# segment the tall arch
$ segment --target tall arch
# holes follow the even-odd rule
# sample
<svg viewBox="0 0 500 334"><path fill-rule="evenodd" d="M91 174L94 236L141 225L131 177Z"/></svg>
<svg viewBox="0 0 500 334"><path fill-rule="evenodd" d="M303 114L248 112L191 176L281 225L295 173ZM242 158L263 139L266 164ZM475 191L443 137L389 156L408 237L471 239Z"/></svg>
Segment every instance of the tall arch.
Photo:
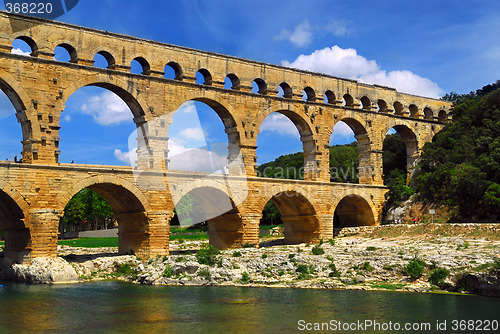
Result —
<svg viewBox="0 0 500 334"><path fill-rule="evenodd" d="M298 189L293 190L289 189L274 189L273 194L267 197L263 197L259 203L258 208L261 213L268 201L272 201L279 210L284 226L285 243L290 244L318 242L320 234L319 222L316 215L316 211L314 207L307 197L307 194Z"/></svg>
<svg viewBox="0 0 500 334"><path fill-rule="evenodd" d="M391 122L384 130L382 139L384 139L387 133L390 129L394 129L403 139L405 141L406 149L406 159L407 171L409 177L413 169L413 165L419 156L419 152L418 147L419 147L418 138L415 130L409 125L396 122Z"/></svg>
<svg viewBox="0 0 500 334"><path fill-rule="evenodd" d="M137 254L139 257L148 252L148 240L149 236L148 232L149 224L147 212L151 210L151 205L142 192L133 184L121 178L112 176L95 176L80 181L74 185L71 189L59 196L58 202L62 211L64 207L74 195L83 189L87 188L101 195L112 207L119 225L119 254Z"/></svg>
<svg viewBox="0 0 500 334"><path fill-rule="evenodd" d="M0 181L0 227L3 231L5 242L4 252L5 256L19 263L21 263L29 258L29 248L30 234L29 225L27 225L27 219L26 215L29 210L29 204L23 199L21 195L16 192L11 185L4 181Z"/></svg>
<svg viewBox="0 0 500 334"><path fill-rule="evenodd" d="M370 202L360 195L352 194L341 198L335 207L334 218L334 228L338 228L360 226L369 226L376 225L374 210Z"/></svg>

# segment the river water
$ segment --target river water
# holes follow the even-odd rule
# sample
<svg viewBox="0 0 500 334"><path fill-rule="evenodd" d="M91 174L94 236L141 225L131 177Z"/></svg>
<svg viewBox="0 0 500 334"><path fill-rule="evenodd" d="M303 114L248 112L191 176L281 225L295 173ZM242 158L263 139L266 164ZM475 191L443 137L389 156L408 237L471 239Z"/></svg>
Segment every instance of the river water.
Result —
<svg viewBox="0 0 500 334"><path fill-rule="evenodd" d="M247 287L194 287L172 286L144 286L118 282L95 282L66 285L32 285L8 282L0 283L0 333L156 333L282 333L299 332L300 328L326 322L341 327L336 321L348 323L369 320L388 326L388 322L403 324L430 323L432 330L425 332L452 333L452 320L500 320L500 299L471 296L425 294L393 292L333 290L286 289ZM345 333L371 333L374 328L362 328L358 331L339 331ZM442 324L446 321L446 331L436 331L437 321ZM380 333L392 332L387 330L374 331Z"/></svg>

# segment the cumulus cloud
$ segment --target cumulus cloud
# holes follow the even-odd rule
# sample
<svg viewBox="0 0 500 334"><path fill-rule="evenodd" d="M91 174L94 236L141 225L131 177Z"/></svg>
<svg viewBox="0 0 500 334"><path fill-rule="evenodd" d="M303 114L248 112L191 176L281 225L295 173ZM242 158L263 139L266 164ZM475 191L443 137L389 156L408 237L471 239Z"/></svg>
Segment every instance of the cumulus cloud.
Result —
<svg viewBox="0 0 500 334"><path fill-rule="evenodd" d="M443 91L437 84L426 78L421 77L409 71L404 70L387 72L381 69L375 60L369 60L358 54L355 49L343 49L336 45L332 47L314 51L311 55L301 55L292 62L284 61L281 63L285 66L311 71L323 73L344 78L354 79L365 83L382 85L395 88L401 92L437 98L443 94Z"/></svg>
<svg viewBox="0 0 500 334"><path fill-rule="evenodd" d="M345 122L341 121L338 121L334 127L332 135L338 137L336 138L343 137L350 137L354 136L354 134L352 130Z"/></svg>
<svg viewBox="0 0 500 334"><path fill-rule="evenodd" d="M12 50L11 48L11 53L19 55L28 56L32 55L31 54L31 52L25 52L23 51L19 48L13 48Z"/></svg>
<svg viewBox="0 0 500 334"><path fill-rule="evenodd" d="M137 150L138 149L134 148L133 149L127 152L123 152L119 149L115 149L114 151L114 155L116 159L130 165L134 165L137 159Z"/></svg>
<svg viewBox="0 0 500 334"><path fill-rule="evenodd" d="M88 101L81 106L81 110L84 114L91 115L98 124L106 126L109 126L121 123L131 119L132 115L130 108L126 105L124 101L115 94L108 91L106 91L101 94L92 96Z"/></svg>
<svg viewBox="0 0 500 334"><path fill-rule="evenodd" d="M291 120L285 116L281 114L277 113L273 113L266 118L263 122L260 127L260 132L267 131L273 131L283 135L294 137L300 137L298 130Z"/></svg>
<svg viewBox="0 0 500 334"><path fill-rule="evenodd" d="M179 134L181 136L187 139L192 140L204 140L205 138L205 136L202 128L185 128L187 129L183 129Z"/></svg>
<svg viewBox="0 0 500 334"><path fill-rule="evenodd" d="M168 157L169 161L168 168L172 170L178 170L213 173L214 172L223 172L227 164L227 155L221 155L215 152L202 148L187 148L175 140L170 138L168 142L169 152Z"/></svg>
<svg viewBox="0 0 500 334"><path fill-rule="evenodd" d="M291 31L288 29L282 29L279 34L274 37L275 40L287 40L297 47L304 47L308 45L312 42L314 38L314 34L319 34L323 35L327 33L333 34L335 36L342 36L348 34L349 30L344 22L331 20L325 25L316 25L312 26L307 19L300 23Z"/></svg>

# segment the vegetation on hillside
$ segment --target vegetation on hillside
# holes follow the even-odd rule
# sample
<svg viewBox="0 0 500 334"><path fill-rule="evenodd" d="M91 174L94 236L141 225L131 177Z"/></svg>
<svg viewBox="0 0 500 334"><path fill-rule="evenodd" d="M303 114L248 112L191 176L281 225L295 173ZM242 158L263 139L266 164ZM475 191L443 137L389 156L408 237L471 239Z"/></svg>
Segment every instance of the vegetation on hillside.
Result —
<svg viewBox="0 0 500 334"><path fill-rule="evenodd" d="M454 102L453 113L453 122L447 126L433 138L432 142L425 145L413 182L418 194L418 198L426 202L440 203L451 207L455 207L457 211L454 220L463 221L487 221L498 222L500 217L500 80L494 84L486 86L479 90L463 95L451 93L444 97Z"/></svg>

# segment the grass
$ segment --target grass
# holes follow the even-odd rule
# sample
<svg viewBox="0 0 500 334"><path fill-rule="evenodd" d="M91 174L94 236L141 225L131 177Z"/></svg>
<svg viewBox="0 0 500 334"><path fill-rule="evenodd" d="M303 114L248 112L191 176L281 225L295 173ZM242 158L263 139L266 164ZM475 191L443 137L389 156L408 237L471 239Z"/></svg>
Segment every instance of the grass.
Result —
<svg viewBox="0 0 500 334"><path fill-rule="evenodd" d="M390 290L395 290L403 288L406 284L393 284L382 283L378 284L371 284L372 288Z"/></svg>
<svg viewBox="0 0 500 334"><path fill-rule="evenodd" d="M203 233L205 232L201 232L197 234L188 235L184 234L170 235L170 239L171 241L182 240L199 241L197 240L208 240L209 236L210 235Z"/></svg>
<svg viewBox="0 0 500 334"><path fill-rule="evenodd" d="M104 237L96 238L87 237L83 238L64 240L59 240L58 243L60 245L67 245L73 247L98 248L105 247L118 247L118 237Z"/></svg>

